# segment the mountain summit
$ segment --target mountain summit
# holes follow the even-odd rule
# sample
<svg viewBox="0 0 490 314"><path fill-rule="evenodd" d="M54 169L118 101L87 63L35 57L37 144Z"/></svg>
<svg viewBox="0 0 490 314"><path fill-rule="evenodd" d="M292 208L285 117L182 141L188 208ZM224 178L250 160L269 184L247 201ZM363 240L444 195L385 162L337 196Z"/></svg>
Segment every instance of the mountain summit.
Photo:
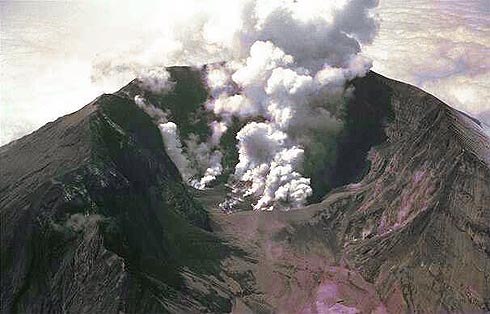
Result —
<svg viewBox="0 0 490 314"><path fill-rule="evenodd" d="M201 108L208 96L199 71L185 67L168 68L176 87L162 99L144 92L136 80L114 94L104 94L80 110L50 123L33 133L0 148L1 272L1 313L75 312L86 313L386 313L483 313L490 310L490 145L478 122L417 88L385 78L373 72L349 82L354 94L345 101L343 131L331 141L332 151L306 152L316 156L304 168L311 178L313 191L306 207L287 211L248 211L253 200L241 199L229 211L220 206L234 194L225 184L237 160L236 138L241 122L236 120L221 138L220 147L223 152L223 170L212 187L200 190L189 187L170 155L152 118L135 103L135 96L143 95L176 123L182 136L209 137L207 112Z"/></svg>

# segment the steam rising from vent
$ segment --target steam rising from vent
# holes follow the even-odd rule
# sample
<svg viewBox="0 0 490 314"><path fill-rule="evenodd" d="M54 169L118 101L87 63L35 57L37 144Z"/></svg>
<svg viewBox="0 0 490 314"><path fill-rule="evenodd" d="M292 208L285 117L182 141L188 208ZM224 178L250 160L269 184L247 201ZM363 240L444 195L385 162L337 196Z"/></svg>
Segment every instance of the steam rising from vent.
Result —
<svg viewBox="0 0 490 314"><path fill-rule="evenodd" d="M208 71L208 84L213 98L206 104L206 108L222 118L224 124L228 124L233 116L245 121L260 118L262 122L249 122L237 134L239 157L235 170L235 179L246 183L242 189L243 196L254 196L258 199L253 209L293 208L303 205L312 194L310 179L302 174L307 150L312 151L328 144L314 135L322 130L326 137L341 130L342 122L336 117L341 109L342 99L349 93L345 89L346 81L365 74L371 66L370 61L359 55L361 44L371 42L378 27L369 10L377 6L377 1L293 1L251 2L244 6L242 27L235 35L240 54L227 64L214 66Z"/></svg>
<svg viewBox="0 0 490 314"><path fill-rule="evenodd" d="M313 160L329 149L329 137L336 136L343 126L341 116L343 100L351 93L345 87L347 81L364 74L371 68L371 62L360 55L361 45L370 43L376 34L378 26L371 10L377 6L377 0L308 0L276 0L272 1L241 1L232 7L239 10L216 16L203 14L176 36L172 47L178 47L175 53L166 52L167 63L202 64L220 60L206 68L210 100L203 106L217 117L211 125L212 135L207 142L199 143L197 136L184 139L185 149L178 139L177 126L169 121L160 125L168 153L194 187L203 188L223 171L221 163L223 155L219 150L220 138L237 119L246 125L237 133L239 159L231 181L242 196L251 196L255 200L254 209L292 208L304 205L312 193L311 180L305 172L305 162L309 165L315 164ZM154 93L163 93L172 88L167 72L147 71L139 75L143 88ZM146 112L153 117L162 116L155 108L144 106ZM132 62L125 62L119 67L105 67L105 70L131 68ZM201 179L192 178L201 173ZM149 51L159 51L154 46Z"/></svg>
<svg viewBox="0 0 490 314"><path fill-rule="evenodd" d="M304 178L298 171L302 166L304 150L289 143L288 135L274 127L271 123L262 123L250 122L237 135L239 150L239 162L236 167L235 175L242 181L251 182L251 186L246 190L245 195L261 195L254 209L273 209L273 203L280 202L296 207L302 205L311 194L310 179Z"/></svg>
<svg viewBox="0 0 490 314"><path fill-rule="evenodd" d="M178 132L177 126L174 122L158 123L158 127L162 136L166 152L177 168L185 181L196 189L204 189L209 183L213 181L221 174L223 169L221 163L222 157L222 153L218 151L211 151L210 146L206 143L197 144L196 138L194 137L187 141L187 154L184 150ZM199 180L195 178L202 174Z"/></svg>
<svg viewBox="0 0 490 314"><path fill-rule="evenodd" d="M167 121L167 113L165 113L162 109L158 108L147 102L145 98L139 95L136 95L134 99L136 105L152 118L154 121L158 123L163 122L163 123Z"/></svg>
<svg viewBox="0 0 490 314"><path fill-rule="evenodd" d="M214 121L210 124L211 132L212 130L211 140L211 144L214 146L218 146L220 142L221 138L228 128L226 124L227 123L222 122Z"/></svg>
<svg viewBox="0 0 490 314"><path fill-rule="evenodd" d="M199 143L196 135L191 134L189 139L185 141L186 145L184 150L178 131L178 127L174 122L168 121L169 114L151 104L142 95L135 95L134 100L135 104L151 117L154 122L158 125L164 143L165 151L176 166L185 181L197 189L204 189L207 185L213 181L222 173L223 169L221 162L223 156L221 152L217 150L211 150L219 145L221 137L227 128L222 122L213 121L210 125L212 132L209 142ZM195 178L201 175L200 179Z"/></svg>
<svg viewBox="0 0 490 314"><path fill-rule="evenodd" d="M177 126L174 122L167 122L165 123L160 123L158 127L162 136L166 152L173 162L181 174L184 180L189 181L194 175L189 166L189 161L185 156L183 152L182 144L178 135Z"/></svg>
<svg viewBox="0 0 490 314"><path fill-rule="evenodd" d="M195 180L191 182L193 187L197 189L203 189L217 178L217 176L221 175L223 168L221 163L223 155L220 151L214 151L209 155L208 160L209 167L205 171L203 175L200 180Z"/></svg>

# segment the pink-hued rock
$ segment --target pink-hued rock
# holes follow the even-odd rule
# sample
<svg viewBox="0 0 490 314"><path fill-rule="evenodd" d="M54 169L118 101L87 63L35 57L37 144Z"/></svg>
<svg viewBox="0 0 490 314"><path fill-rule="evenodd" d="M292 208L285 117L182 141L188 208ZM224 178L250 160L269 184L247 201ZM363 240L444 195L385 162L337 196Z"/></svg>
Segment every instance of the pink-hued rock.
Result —
<svg viewBox="0 0 490 314"><path fill-rule="evenodd" d="M284 254L284 250L283 246L279 244L275 244L273 241L269 240L267 240L265 246L266 253L266 257L269 259L277 259L283 256Z"/></svg>
<svg viewBox="0 0 490 314"><path fill-rule="evenodd" d="M356 191L360 190L363 186L362 183L355 183L351 184L347 187L350 189Z"/></svg>
<svg viewBox="0 0 490 314"><path fill-rule="evenodd" d="M426 170L419 170L418 172L417 170L413 176L413 182L414 184L418 184L426 175Z"/></svg>

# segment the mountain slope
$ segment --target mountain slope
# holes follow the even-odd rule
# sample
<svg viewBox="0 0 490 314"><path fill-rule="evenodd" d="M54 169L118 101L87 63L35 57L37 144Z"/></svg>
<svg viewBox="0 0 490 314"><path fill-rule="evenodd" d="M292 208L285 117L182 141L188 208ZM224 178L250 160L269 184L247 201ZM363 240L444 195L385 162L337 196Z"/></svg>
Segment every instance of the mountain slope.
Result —
<svg viewBox="0 0 490 314"><path fill-rule="evenodd" d="M114 95L103 95L83 109L47 125L36 132L4 147L1 156L1 193L0 203L2 219L2 312L135 312L160 312L188 303L187 308L200 309L202 301L211 310L228 306L224 296L193 295L190 291L183 294L184 278L178 274L184 265L189 274L198 273L213 274L217 272L217 261L228 252L209 232L209 220L203 208L192 199L177 170L162 148L163 144L158 130L147 116L127 99Z"/></svg>
<svg viewBox="0 0 490 314"><path fill-rule="evenodd" d="M347 187L346 193L354 192L355 196L346 198L354 203L351 216L342 222L347 226L337 234L344 239L344 252L353 267L360 267L364 278L376 282L382 296L396 290L401 290L407 311L452 311L488 309L490 293L490 169L490 143L475 122L429 95L412 87L381 79L382 83L391 87L394 92L392 103L396 119L387 127L388 141L371 153L372 170L358 185ZM337 201L328 206L336 207ZM361 194L363 199L356 202Z"/></svg>
<svg viewBox="0 0 490 314"><path fill-rule="evenodd" d="M420 90L373 73L353 81L354 96L346 105L345 131L336 139L336 158L315 174L318 201L327 193L322 201L294 211L257 212L245 211L225 214L217 206L228 192L222 184L204 191L194 191L185 186L176 168L165 152L159 132L149 117L134 104L134 95L141 94L169 113L183 131L208 136L208 114L200 109L207 96L198 71L181 67L169 69L177 85L173 92L163 98L145 94L135 81L113 95L104 95L74 114L63 117L33 133L0 149L0 173L2 312L92 312L261 313L324 313L329 311L350 313L449 312L485 311L490 309L490 143L475 121ZM232 129L222 144L230 168L236 156Z"/></svg>
<svg viewBox="0 0 490 314"><path fill-rule="evenodd" d="M287 213L243 213L217 218L225 234L231 235L239 243L246 242L245 249L258 255L258 265L252 268L260 288L269 296L268 302L281 313L323 313L327 312L370 313L437 313L488 312L490 304L490 197L489 142L474 121L420 90L371 73L366 77L353 82L356 88L355 99L350 105L352 109L364 110L372 105L380 106L384 95L392 104L386 129L386 140L369 151L370 170L360 182L350 184L332 191L323 202Z"/></svg>

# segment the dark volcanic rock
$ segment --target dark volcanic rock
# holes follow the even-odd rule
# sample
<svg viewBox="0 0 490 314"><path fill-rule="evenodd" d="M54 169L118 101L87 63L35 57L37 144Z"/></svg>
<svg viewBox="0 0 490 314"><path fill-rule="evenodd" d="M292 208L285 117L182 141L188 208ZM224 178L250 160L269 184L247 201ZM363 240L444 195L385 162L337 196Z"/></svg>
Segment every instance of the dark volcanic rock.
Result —
<svg viewBox="0 0 490 314"><path fill-rule="evenodd" d="M227 193L223 186L201 192L190 190L165 152L159 132L149 117L134 104L133 96L144 93L135 81L113 95L102 95L80 111L62 118L19 140L0 148L1 270L1 312L52 312L117 313L121 312L224 313L306 313L345 312L354 313L461 312L490 310L490 144L475 121L416 88L370 73L365 77L354 80L355 96L347 104L344 132L335 140L336 158L315 175L317 200L330 190L322 202L289 212L242 212L223 214L215 207ZM169 69L176 84L174 91L163 97L145 94L155 105L167 110L184 135L194 133L204 138L210 134L206 124L214 119L201 106L207 96L199 71L181 67ZM224 138L226 166L233 165L236 155L232 129Z"/></svg>
<svg viewBox="0 0 490 314"><path fill-rule="evenodd" d="M444 104L435 98L413 87L371 75L366 79L372 79L391 89L394 118L385 131L389 139L370 152L371 170L358 184L349 185L333 194L321 205L326 210L321 214L323 223L342 245L340 253L351 268L358 270L367 281L375 283L379 296L384 300L403 296L403 308L409 312L457 312L490 309L490 143L473 120ZM371 87L363 85L366 80L354 82L358 95ZM366 99L371 102L377 99ZM343 204L349 204L347 209Z"/></svg>
<svg viewBox="0 0 490 314"><path fill-rule="evenodd" d="M2 224L1 265L2 269L1 312L88 312L92 313L131 312L161 312L185 309L217 311L231 307L226 295L211 291L187 291L183 269L194 276L218 274L219 260L227 254L227 249L210 234L208 216L202 207L193 200L174 165L165 153L159 132L148 116L127 99L116 95L103 95L83 109L47 125L34 133L4 147L0 157L2 162L1 172L0 201Z"/></svg>

